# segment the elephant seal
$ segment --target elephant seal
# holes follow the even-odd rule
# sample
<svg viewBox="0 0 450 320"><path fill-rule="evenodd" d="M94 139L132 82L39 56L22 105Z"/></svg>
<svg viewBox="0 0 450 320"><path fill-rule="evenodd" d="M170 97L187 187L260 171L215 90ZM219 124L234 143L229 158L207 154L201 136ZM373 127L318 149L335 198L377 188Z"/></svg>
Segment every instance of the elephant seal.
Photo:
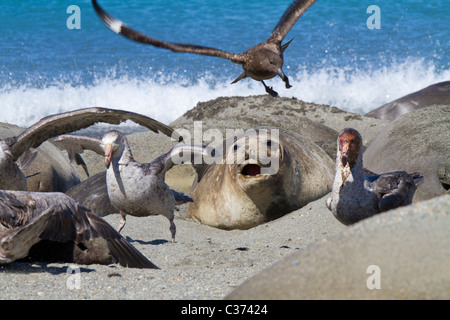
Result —
<svg viewBox="0 0 450 320"><path fill-rule="evenodd" d="M374 172L385 172L401 170L409 172L420 172L424 178L424 182L415 192L413 202L425 200L437 196L450 193L450 105L445 106L433 106L409 113L388 124L371 142L364 153L364 163L366 168Z"/></svg>
<svg viewBox="0 0 450 320"><path fill-rule="evenodd" d="M207 225L223 229L248 229L282 216L309 203L330 192L334 174L334 164L330 157L317 145L298 135L282 129L261 127L251 129L224 140L224 146L222 153L226 162L207 165L197 169L200 181L194 186L190 195L195 201L189 204L187 217Z"/></svg>
<svg viewBox="0 0 450 320"><path fill-rule="evenodd" d="M366 114L365 116L392 121L404 114L425 107L433 105L450 105L450 81L446 81L431 85L425 88L407 95L391 102L383 105L376 109Z"/></svg>
<svg viewBox="0 0 450 320"><path fill-rule="evenodd" d="M224 298L228 300L273 300L332 299L336 300L357 299L383 300L404 299L441 299L448 300L450 296L450 267L450 238L448 232L450 225L450 194L393 210L388 213L373 216L345 229L328 236L325 240L309 244L289 255L248 279Z"/></svg>

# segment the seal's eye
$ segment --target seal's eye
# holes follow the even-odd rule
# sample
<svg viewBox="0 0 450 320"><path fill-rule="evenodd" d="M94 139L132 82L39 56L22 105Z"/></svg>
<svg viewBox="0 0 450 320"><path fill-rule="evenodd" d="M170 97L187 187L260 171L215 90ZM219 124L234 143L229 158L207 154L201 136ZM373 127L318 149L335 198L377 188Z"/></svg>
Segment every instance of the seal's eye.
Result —
<svg viewBox="0 0 450 320"><path fill-rule="evenodd" d="M237 151L238 147L236 143L233 148L234 151Z"/></svg>

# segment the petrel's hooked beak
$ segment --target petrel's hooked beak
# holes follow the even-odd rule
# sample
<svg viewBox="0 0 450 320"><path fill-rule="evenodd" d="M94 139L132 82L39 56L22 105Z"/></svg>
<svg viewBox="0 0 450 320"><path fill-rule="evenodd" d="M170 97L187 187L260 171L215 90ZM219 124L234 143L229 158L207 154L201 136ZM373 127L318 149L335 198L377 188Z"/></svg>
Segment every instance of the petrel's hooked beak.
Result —
<svg viewBox="0 0 450 320"><path fill-rule="evenodd" d="M345 167L347 165L348 161L348 156L346 155L342 155L341 160L343 166Z"/></svg>
<svg viewBox="0 0 450 320"><path fill-rule="evenodd" d="M106 144L105 146L104 144L105 153L105 157L104 162L107 169L109 168L111 162L112 156L112 151L113 149L112 144Z"/></svg>
<svg viewBox="0 0 450 320"><path fill-rule="evenodd" d="M341 161L343 166L345 167L349 161L348 150L349 152L349 145L350 144L346 143L342 146L341 155Z"/></svg>

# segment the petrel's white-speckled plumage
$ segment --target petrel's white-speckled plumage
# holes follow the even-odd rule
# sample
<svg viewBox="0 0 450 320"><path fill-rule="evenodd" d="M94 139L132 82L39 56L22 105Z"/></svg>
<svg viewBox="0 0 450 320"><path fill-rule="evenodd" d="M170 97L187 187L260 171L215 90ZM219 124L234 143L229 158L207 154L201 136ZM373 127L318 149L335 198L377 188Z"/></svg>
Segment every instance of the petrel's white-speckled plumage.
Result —
<svg viewBox="0 0 450 320"><path fill-rule="evenodd" d="M118 231L122 229L126 222L126 215L132 215L137 217L161 214L168 218L170 222L170 229L173 242L175 238L176 228L174 222L174 208L177 203L191 201L192 199L169 188L165 181L165 174L174 164L173 159L181 153L196 154L204 156L211 156L213 149L206 146L180 145L175 146L167 153L148 163L140 163L134 159L127 138L118 131L113 130L106 133L101 139L69 135L64 135L55 139L55 143L60 143L64 146L73 145L83 146L82 148L91 150L105 156L105 165L107 169L106 179L108 195L112 205L120 211L122 218Z"/></svg>
<svg viewBox="0 0 450 320"><path fill-rule="evenodd" d="M410 174L404 171L398 171L380 174L373 173L363 167L363 161L362 138L360 134L357 130L350 128L346 128L340 131L337 141L336 173L331 193L327 200L327 207L339 221L346 225L354 223L378 213L406 205L411 204L416 189L423 181L423 177L416 173Z"/></svg>

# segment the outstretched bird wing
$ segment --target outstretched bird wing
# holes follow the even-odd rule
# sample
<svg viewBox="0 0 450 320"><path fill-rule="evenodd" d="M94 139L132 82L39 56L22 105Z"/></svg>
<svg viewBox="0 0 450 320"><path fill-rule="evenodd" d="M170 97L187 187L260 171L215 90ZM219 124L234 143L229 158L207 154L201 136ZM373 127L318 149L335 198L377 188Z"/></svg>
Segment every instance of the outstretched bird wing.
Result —
<svg viewBox="0 0 450 320"><path fill-rule="evenodd" d="M75 159L74 158L75 154L83 153L84 150L90 150L95 152L100 155L104 155L104 149L103 145L102 140L98 138L76 135L64 134L66 135L61 135L52 140L53 143L61 149L65 149L68 153L71 160Z"/></svg>
<svg viewBox="0 0 450 320"><path fill-rule="evenodd" d="M60 149L67 151L70 162L74 162L78 165L82 166L87 176L89 176L89 171L86 164L80 154L84 152L84 150L90 150L95 152L100 155L104 155L105 151L101 139L91 137L66 134L68 135L61 135L52 140L52 143L56 145Z"/></svg>
<svg viewBox="0 0 450 320"><path fill-rule="evenodd" d="M164 177L165 173L175 165L184 163L189 162L193 163L198 162L194 159L197 157L202 157L202 163L205 158L212 159L217 156L220 156L217 151L213 148L209 146L192 145L184 144L174 146L169 152L160 156L149 163L142 164L145 174L153 174L158 175Z"/></svg>
<svg viewBox="0 0 450 320"><path fill-rule="evenodd" d="M139 114L127 111L104 108L95 107L76 110L44 117L35 124L31 126L17 136L5 139L10 146L13 157L16 160L26 151L31 148L36 148L45 141L53 137L85 128L97 123L102 122L113 124L118 124L130 120L155 132L160 132L172 137L180 141L181 137L170 127L152 118Z"/></svg>
<svg viewBox="0 0 450 320"><path fill-rule="evenodd" d="M177 52L184 52L219 57L231 60L235 63L242 64L244 60L242 53L233 53L209 47L187 44L182 44L163 41L152 38L129 27L121 21L113 17L101 8L98 4L96 0L92 0L93 7L104 24L115 33L120 34L127 38L141 43L148 44L161 48L168 49Z"/></svg>
<svg viewBox="0 0 450 320"><path fill-rule="evenodd" d="M273 30L271 35L269 39L278 43L281 43L284 38L292 27L300 17L316 0L294 0L288 8L280 19L276 26Z"/></svg>
<svg viewBox="0 0 450 320"><path fill-rule="evenodd" d="M70 241L78 243L100 238L106 241L111 257L114 262L126 267L143 268L158 268L144 256L103 219L68 196L62 193L46 193L15 191L0 191L0 201L5 208L16 216L21 216L23 221L20 226L15 222L18 227L23 227L32 222L41 215L48 214L47 208L52 208L52 214L46 222L44 230L39 237L41 240L45 240L63 243Z"/></svg>

